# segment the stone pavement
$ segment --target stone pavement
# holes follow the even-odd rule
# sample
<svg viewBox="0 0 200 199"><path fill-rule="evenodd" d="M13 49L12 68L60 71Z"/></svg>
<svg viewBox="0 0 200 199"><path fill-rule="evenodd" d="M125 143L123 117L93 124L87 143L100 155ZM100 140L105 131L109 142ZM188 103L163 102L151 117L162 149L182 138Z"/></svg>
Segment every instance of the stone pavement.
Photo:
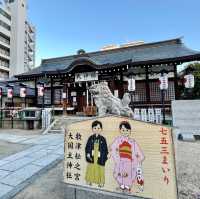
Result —
<svg viewBox="0 0 200 199"><path fill-rule="evenodd" d="M1 133L0 136L0 140L1 140L13 143L23 144L30 145L30 148L0 160L0 199L6 199L11 198L20 191L26 186L31 183L33 179L43 172L50 168L63 159L64 155L64 134L36 135L26 135L24 136Z"/></svg>

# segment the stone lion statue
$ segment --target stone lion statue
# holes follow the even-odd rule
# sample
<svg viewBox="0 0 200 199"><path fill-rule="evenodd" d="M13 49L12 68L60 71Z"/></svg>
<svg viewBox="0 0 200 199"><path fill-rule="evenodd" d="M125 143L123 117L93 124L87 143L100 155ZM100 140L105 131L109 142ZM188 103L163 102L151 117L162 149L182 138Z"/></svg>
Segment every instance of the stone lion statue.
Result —
<svg viewBox="0 0 200 199"><path fill-rule="evenodd" d="M129 93L125 93L122 100L114 96L110 90L107 82L100 82L102 83L95 84L90 87L89 90L94 99L95 105L97 106L98 110L98 114L99 116L103 116L107 114L113 114L130 117L133 117L133 112L129 105L131 101Z"/></svg>

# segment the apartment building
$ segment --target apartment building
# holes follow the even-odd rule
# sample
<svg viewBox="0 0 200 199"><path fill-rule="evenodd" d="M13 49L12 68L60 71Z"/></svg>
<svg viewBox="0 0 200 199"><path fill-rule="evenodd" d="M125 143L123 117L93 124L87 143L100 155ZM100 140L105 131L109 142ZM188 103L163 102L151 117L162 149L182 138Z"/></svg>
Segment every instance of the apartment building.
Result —
<svg viewBox="0 0 200 199"><path fill-rule="evenodd" d="M13 76L21 73L26 72L34 68L35 64L35 27L28 22L27 17L27 4L26 0L5 0L1 1L0 10L0 80L3 80Z"/></svg>

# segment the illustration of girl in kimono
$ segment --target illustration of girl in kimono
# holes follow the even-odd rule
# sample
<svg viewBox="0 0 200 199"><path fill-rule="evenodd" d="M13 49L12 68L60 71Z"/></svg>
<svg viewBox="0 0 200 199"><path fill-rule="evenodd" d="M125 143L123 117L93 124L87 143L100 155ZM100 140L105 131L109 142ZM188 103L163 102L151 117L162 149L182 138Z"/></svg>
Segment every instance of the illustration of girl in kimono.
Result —
<svg viewBox="0 0 200 199"><path fill-rule="evenodd" d="M92 129L93 135L92 135L88 138L87 143L85 149L85 155L87 163L88 163L86 171L85 179L87 183L87 184L92 185L92 183L96 184L100 187L103 187L105 183L105 164L107 160L108 153L108 149L106 139L101 135L102 131L102 123L99 121L94 121L92 124Z"/></svg>
<svg viewBox="0 0 200 199"><path fill-rule="evenodd" d="M142 170L141 166L144 159L144 155L139 146L134 139L130 138L131 132L131 125L126 121L122 121L119 127L120 133L121 135L117 137L114 141L111 146L111 156L115 163L114 173L114 177L119 185L120 189L124 191L131 191L133 184L135 184L139 185L140 190L143 191L144 180L142 174Z"/></svg>

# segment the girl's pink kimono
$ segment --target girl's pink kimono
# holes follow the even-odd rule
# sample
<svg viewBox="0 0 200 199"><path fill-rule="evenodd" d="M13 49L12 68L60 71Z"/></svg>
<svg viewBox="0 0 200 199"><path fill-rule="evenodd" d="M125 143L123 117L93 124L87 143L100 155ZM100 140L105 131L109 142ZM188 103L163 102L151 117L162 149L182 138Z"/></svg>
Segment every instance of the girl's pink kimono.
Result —
<svg viewBox="0 0 200 199"><path fill-rule="evenodd" d="M128 186L130 189L135 182L135 181L139 184L141 185L143 184L140 184L141 176L141 166L143 159L144 161L144 157L143 153L134 139L128 137L122 136L118 136L114 141L111 146L111 155L115 163L114 176L114 177L120 186ZM139 170L139 175L138 173Z"/></svg>

